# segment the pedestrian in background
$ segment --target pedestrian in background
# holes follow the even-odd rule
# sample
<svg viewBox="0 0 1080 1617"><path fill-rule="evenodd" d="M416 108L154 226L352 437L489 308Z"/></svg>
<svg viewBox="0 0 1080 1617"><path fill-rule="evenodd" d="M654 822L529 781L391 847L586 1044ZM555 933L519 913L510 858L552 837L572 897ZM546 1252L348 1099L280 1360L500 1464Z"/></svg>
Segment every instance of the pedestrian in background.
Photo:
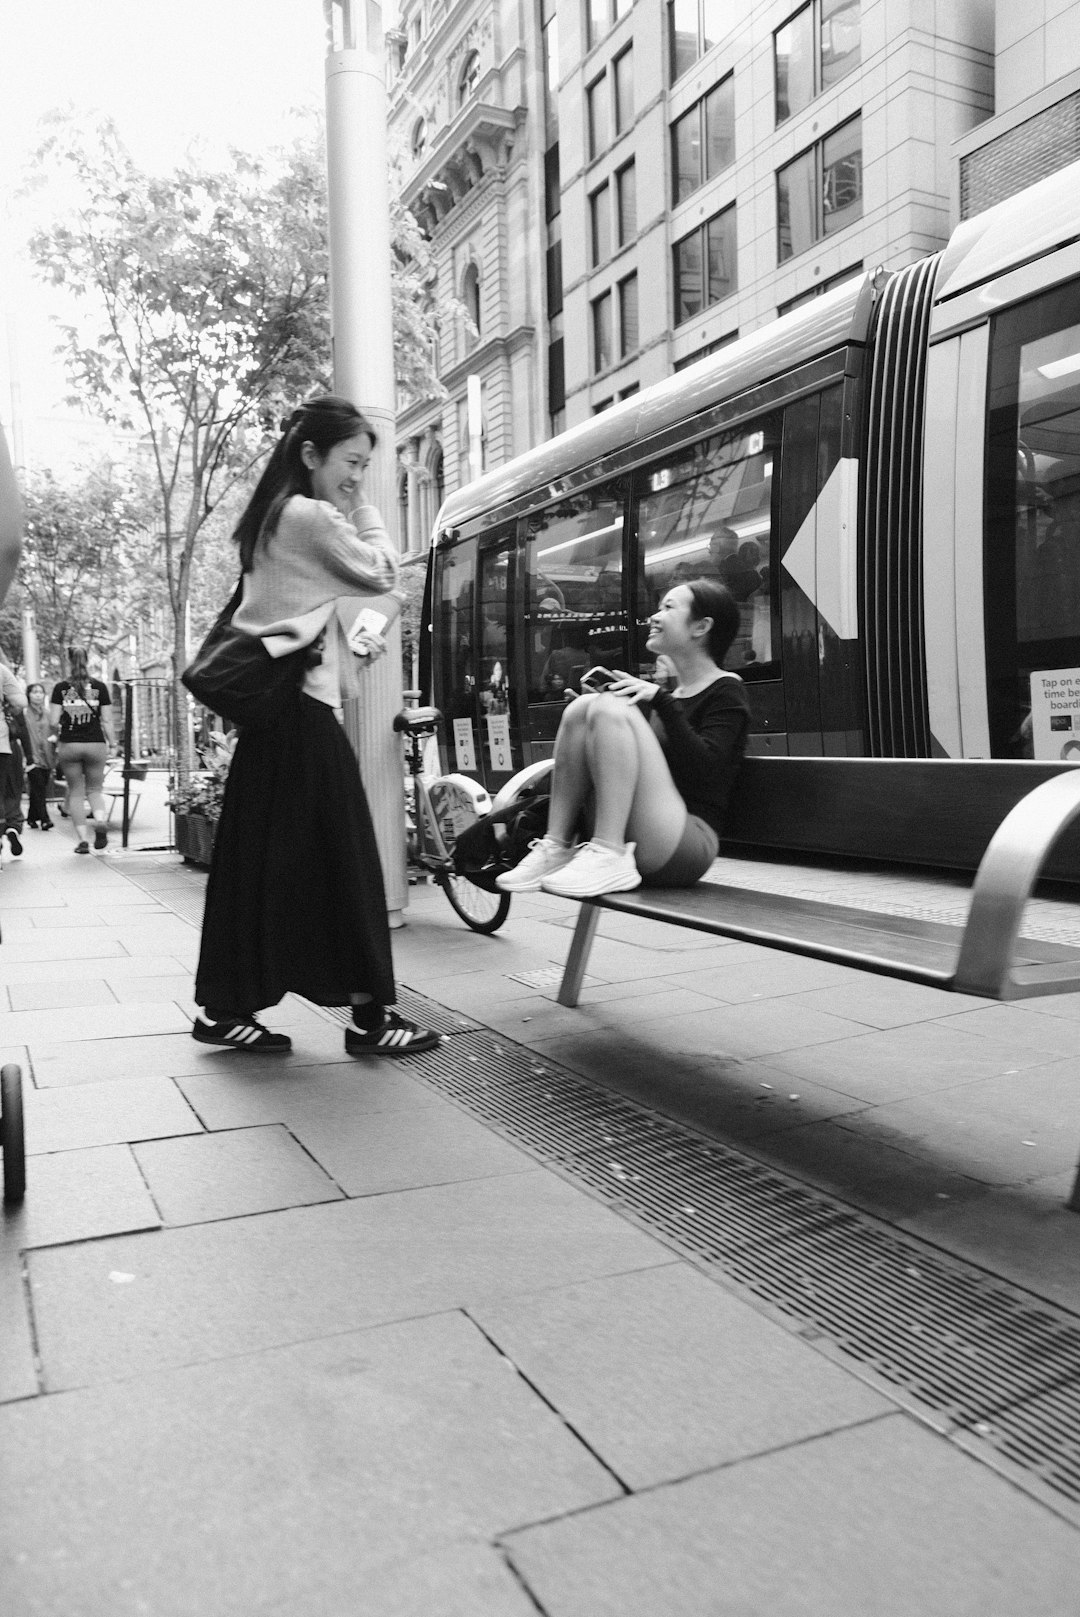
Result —
<svg viewBox="0 0 1080 1617"><path fill-rule="evenodd" d="M235 626L260 638L272 656L310 648L302 680L283 696L280 712L269 724L241 729L227 780L207 888L195 998L204 1011L191 1030L196 1041L258 1053L288 1052L292 1041L257 1022L255 1014L292 992L324 1006L353 1006L353 1027L345 1032L345 1049L352 1055L397 1056L434 1048L439 1036L418 1028L391 1009L396 996L381 863L358 766L336 713L345 697L359 694L358 674L335 605L345 595L388 593L397 581L397 563L378 512L363 501L362 476L375 444L374 428L347 399L325 394L294 410L235 531L243 576L243 600L232 616Z"/></svg>
<svg viewBox="0 0 1080 1617"><path fill-rule="evenodd" d="M85 650L69 648L69 677L56 683L50 698L50 723L58 737L57 758L67 786L66 807L76 840L75 854L90 854L87 801L94 817L94 849L101 850L107 846L107 807L102 786L109 751L115 748L110 690L105 683L89 675Z"/></svg>
<svg viewBox="0 0 1080 1617"><path fill-rule="evenodd" d="M29 755L26 761L27 786L29 799L26 824L30 827L45 830L52 829L53 823L48 813L47 800L48 787L55 765L55 744L53 731L46 705L46 692L43 684L36 682L27 687L28 706L25 715L26 730L29 744Z"/></svg>
<svg viewBox="0 0 1080 1617"><path fill-rule="evenodd" d="M0 833L7 841L11 854L20 859L23 851L21 836L24 821L22 809L23 775L22 753L17 736L17 720L27 707L27 694L8 666L0 661L0 822Z"/></svg>

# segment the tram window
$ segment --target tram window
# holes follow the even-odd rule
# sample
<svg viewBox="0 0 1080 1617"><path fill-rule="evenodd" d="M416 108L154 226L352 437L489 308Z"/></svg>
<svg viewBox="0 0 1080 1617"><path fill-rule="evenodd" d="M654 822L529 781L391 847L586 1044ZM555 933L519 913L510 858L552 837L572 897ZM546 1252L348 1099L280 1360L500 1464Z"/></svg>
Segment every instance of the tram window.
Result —
<svg viewBox="0 0 1080 1617"><path fill-rule="evenodd" d="M526 554L526 635L530 703L558 703L580 690L580 676L588 667L613 660L625 665L626 641L622 567L624 501L621 486L607 484L565 499L535 514L529 521Z"/></svg>
<svg viewBox="0 0 1080 1617"><path fill-rule="evenodd" d="M987 482L985 576L987 679L993 754L1051 759L1074 758L1080 747L1080 566L1080 292L1074 284L1037 298L999 317L992 326ZM1055 709L1046 676L1058 677L1065 694Z"/></svg>
<svg viewBox="0 0 1080 1617"><path fill-rule="evenodd" d="M479 597L480 619L479 698L482 711L488 715L509 712L512 668L511 623L510 549L504 546L484 550L481 556Z"/></svg>
<svg viewBox="0 0 1080 1617"><path fill-rule="evenodd" d="M449 719L472 717L478 668L473 639L473 611L476 576L476 544L474 540L436 552L433 609L433 640L438 663L436 678L439 705Z"/></svg>
<svg viewBox="0 0 1080 1617"><path fill-rule="evenodd" d="M652 466L638 475L638 643L635 650L643 665L649 660L644 648L649 616L669 587L701 577L714 577L729 587L740 607L740 630L727 659L727 667L755 678L778 676L779 630L773 542L772 501L773 469L779 458L781 419L779 413L736 432L715 436Z"/></svg>

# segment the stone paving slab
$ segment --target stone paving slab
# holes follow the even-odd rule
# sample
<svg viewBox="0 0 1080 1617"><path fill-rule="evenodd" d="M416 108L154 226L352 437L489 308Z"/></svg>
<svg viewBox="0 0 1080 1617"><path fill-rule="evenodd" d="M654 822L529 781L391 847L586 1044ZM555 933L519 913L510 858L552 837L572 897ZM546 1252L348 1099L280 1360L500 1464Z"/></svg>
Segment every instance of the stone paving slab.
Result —
<svg viewBox="0 0 1080 1617"><path fill-rule="evenodd" d="M141 1142L131 1148L166 1226L184 1225L248 1216L275 1210L338 1200L344 1192L282 1126L268 1126Z"/></svg>
<svg viewBox="0 0 1080 1617"><path fill-rule="evenodd" d="M546 1617L626 1617L627 1613L692 1617L996 1617L1062 1617L1076 1609L1077 1531L913 1420L895 1414L556 1522L531 1528L506 1540L513 1561Z"/></svg>
<svg viewBox="0 0 1080 1617"><path fill-rule="evenodd" d="M868 1134L991 1183L1017 1184L1063 1172L1074 1164L1080 1151L1080 1057L980 1080L912 1101L902 1101L876 1107L864 1123Z"/></svg>
<svg viewBox="0 0 1080 1617"><path fill-rule="evenodd" d="M996 1002L890 978L876 977L866 972L849 970L842 983L801 993L797 1001L810 1009L837 1015L870 1027L885 1029L933 1019L950 1018Z"/></svg>
<svg viewBox="0 0 1080 1617"><path fill-rule="evenodd" d="M521 1174L536 1171L533 1158L450 1104L367 1114L360 1129L348 1135L335 1121L297 1120L291 1125L298 1139L351 1198L493 1176Z"/></svg>
<svg viewBox="0 0 1080 1617"><path fill-rule="evenodd" d="M185 970L174 955L132 955L125 952L103 957L65 959L61 969L53 959L14 962L8 958L9 950L4 946L0 964L0 980L7 985L56 982L60 977L66 982L87 978L104 980L111 985L144 977L160 977L176 975Z"/></svg>
<svg viewBox="0 0 1080 1617"><path fill-rule="evenodd" d="M56 970L61 971L72 957L88 962L116 956L126 956L128 952L122 943L105 928L84 927L76 929L53 928L47 931L39 929L17 936L15 941L3 941L3 963L6 978L9 966L37 962L57 962Z"/></svg>
<svg viewBox="0 0 1080 1617"><path fill-rule="evenodd" d="M0 1409L0 1439L12 1483L3 1507L5 1537L13 1548L5 1579L14 1610L60 1617L192 1617L231 1617L254 1612L292 1617L395 1617L409 1609L433 1617L465 1606L419 1605L426 1590L435 1595L455 1566L483 1591L487 1609L505 1617L530 1609L477 1545L514 1525L596 1505L619 1492L608 1474L462 1315L452 1313L29 1403ZM442 1569L430 1558L442 1548L448 1557ZM419 1555L415 1584L407 1562Z"/></svg>
<svg viewBox="0 0 1080 1617"><path fill-rule="evenodd" d="M892 1411L893 1405L837 1366L809 1353L796 1337L685 1264L672 1265L471 1306L469 1311L485 1332L633 1492Z"/></svg>
<svg viewBox="0 0 1080 1617"><path fill-rule="evenodd" d="M154 977L135 977L110 983L111 992L119 1003L127 1004L171 1001L181 1006L186 1016L193 1019L196 1009L191 998L193 983L192 974L188 971L178 972L174 975Z"/></svg>
<svg viewBox="0 0 1080 1617"><path fill-rule="evenodd" d="M177 1084L208 1129L238 1128L280 1121L295 1132L337 1132L346 1138L365 1127L371 1114L386 1111L411 1111L429 1107L446 1111L450 1104L408 1074L407 1069L382 1062L372 1071L349 1059L334 1065L291 1066L285 1071L250 1069L240 1062L209 1074L180 1077Z"/></svg>
<svg viewBox="0 0 1080 1617"><path fill-rule="evenodd" d="M482 1298L557 1285L670 1261L668 1250L580 1192L543 1170L300 1209L31 1253L30 1269L39 1344L47 1386L52 1390L144 1373L162 1366L244 1353L409 1316L463 1306ZM122 1287L108 1283L110 1271L133 1272L135 1281Z"/></svg>
<svg viewBox="0 0 1080 1617"><path fill-rule="evenodd" d="M68 979L64 976L54 976L47 981L9 983L7 990L9 1009L14 1012L30 1012L80 1006L101 1005L117 1006L117 997L102 977L92 977Z"/></svg>
<svg viewBox="0 0 1080 1617"><path fill-rule="evenodd" d="M138 1078L41 1090L24 1084L24 1106L28 1155L202 1132L202 1125L174 1081L166 1078Z"/></svg>
<svg viewBox="0 0 1080 1617"><path fill-rule="evenodd" d="M836 1040L825 1047L801 1047L795 1042L771 1055L772 1064L795 1077L805 1077L873 1104L887 1103L1046 1063L1047 1052L1031 1049L1025 1052L978 1034L962 1032L953 1026L955 1018L946 1020L913 1024ZM773 1005L752 1008L773 1014Z"/></svg>
<svg viewBox="0 0 1080 1617"><path fill-rule="evenodd" d="M0 1206L0 1338L0 1402L34 1397L38 1390L33 1338L22 1272L23 1258L15 1237L11 1209ZM3 1457L0 1453L0 1487L4 1474ZM0 1537L3 1530L0 1522Z"/></svg>
<svg viewBox="0 0 1080 1617"><path fill-rule="evenodd" d="M765 998L771 1000L823 988L840 988L859 974L847 967L796 955L788 955L778 951L765 951L768 958L729 962L700 971L678 973L678 985L708 994L715 999L734 1004ZM841 999L834 1014L848 1019Z"/></svg>
<svg viewBox="0 0 1080 1617"><path fill-rule="evenodd" d="M96 1239L131 1231L156 1229L160 1223L159 1215L128 1146L108 1145L36 1156L28 1160L26 1198L16 1210L7 1212L4 1235L22 1249L55 1247L65 1243L93 1243Z"/></svg>
<svg viewBox="0 0 1080 1617"><path fill-rule="evenodd" d="M0 1016L0 1043L25 1043L32 1048L40 1041L54 1045L123 1039L190 1030L190 1023L176 1005L168 1002L121 1005L110 997L111 1002L94 1005L68 1006L45 1010L12 1011Z"/></svg>

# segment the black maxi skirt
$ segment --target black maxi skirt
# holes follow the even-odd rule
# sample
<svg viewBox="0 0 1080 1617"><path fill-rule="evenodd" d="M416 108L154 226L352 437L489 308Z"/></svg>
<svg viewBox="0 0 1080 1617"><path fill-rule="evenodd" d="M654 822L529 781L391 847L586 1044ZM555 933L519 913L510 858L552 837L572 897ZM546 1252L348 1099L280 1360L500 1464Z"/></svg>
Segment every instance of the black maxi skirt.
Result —
<svg viewBox="0 0 1080 1617"><path fill-rule="evenodd" d="M275 1004L289 991L322 1005L345 1006L353 992L364 992L385 1005L396 1000L382 870L367 802L355 756L331 707L299 692L274 724L241 732L230 768L207 887L195 996L199 1005L233 1013L252 1013Z"/></svg>

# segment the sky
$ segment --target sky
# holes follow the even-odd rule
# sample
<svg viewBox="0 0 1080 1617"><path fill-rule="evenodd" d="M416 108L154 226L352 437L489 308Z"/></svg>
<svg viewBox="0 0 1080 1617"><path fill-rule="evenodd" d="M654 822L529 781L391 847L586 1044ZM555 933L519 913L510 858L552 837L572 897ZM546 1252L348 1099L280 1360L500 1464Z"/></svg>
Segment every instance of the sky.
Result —
<svg viewBox="0 0 1080 1617"><path fill-rule="evenodd" d="M17 197L30 157L41 138L40 121L51 109L67 107L111 117L136 161L147 169L169 171L197 141L211 161L233 146L252 151L288 142L296 128L295 111L322 107L326 43L322 0L179 0L163 5L141 0L0 0L0 421L11 432L13 371L29 438L56 430L59 458L69 426L61 403L66 389L61 366L51 356L57 340L48 316L65 312L58 293L42 288L34 279L20 250L29 226L42 221L40 201Z"/></svg>

